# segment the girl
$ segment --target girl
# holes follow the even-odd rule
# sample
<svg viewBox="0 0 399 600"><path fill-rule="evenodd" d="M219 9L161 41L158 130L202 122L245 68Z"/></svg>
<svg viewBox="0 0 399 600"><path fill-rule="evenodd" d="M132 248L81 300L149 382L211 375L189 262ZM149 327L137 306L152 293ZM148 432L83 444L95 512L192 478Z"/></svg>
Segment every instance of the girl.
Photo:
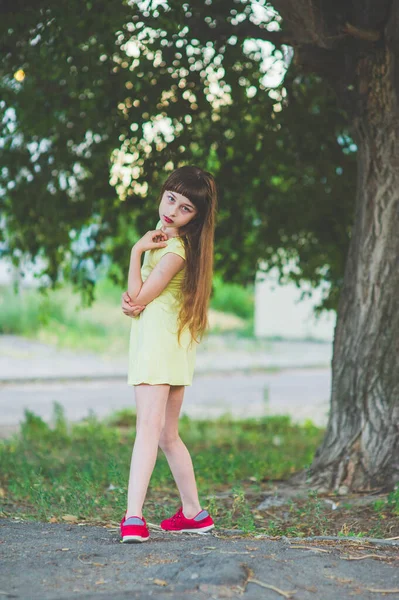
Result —
<svg viewBox="0 0 399 600"><path fill-rule="evenodd" d="M132 318L129 352L128 384L134 386L137 411L136 436L132 454L128 487L127 509L120 525L122 542L140 542L148 540L149 533L142 509L151 475L156 461L158 446L163 450L178 488L182 505L174 516L161 522L161 528L170 531L205 532L215 527L212 517L200 506L191 456L178 433L178 420L186 386L192 384L197 345L208 328L208 305L212 288L214 235L217 200L216 184L212 175L195 166L185 166L175 170L164 183L159 200L159 219L155 230L148 231L131 249L127 291L122 296L122 311ZM144 252L144 260L141 268L141 256Z"/></svg>

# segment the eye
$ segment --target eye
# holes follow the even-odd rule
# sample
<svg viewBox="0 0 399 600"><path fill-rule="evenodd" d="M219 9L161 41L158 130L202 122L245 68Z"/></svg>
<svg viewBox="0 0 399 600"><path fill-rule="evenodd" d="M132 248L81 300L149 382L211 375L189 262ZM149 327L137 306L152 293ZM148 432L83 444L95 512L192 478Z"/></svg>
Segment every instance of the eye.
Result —
<svg viewBox="0 0 399 600"><path fill-rule="evenodd" d="M170 200L174 200L174 197L169 195L168 198Z"/></svg>

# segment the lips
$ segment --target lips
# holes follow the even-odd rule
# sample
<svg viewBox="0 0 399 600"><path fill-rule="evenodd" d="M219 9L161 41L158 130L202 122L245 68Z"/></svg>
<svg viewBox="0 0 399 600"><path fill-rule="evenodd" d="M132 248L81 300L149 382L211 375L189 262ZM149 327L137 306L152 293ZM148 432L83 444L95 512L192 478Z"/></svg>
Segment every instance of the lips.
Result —
<svg viewBox="0 0 399 600"><path fill-rule="evenodd" d="M172 223L173 223L173 220L170 219L164 215L164 218L167 222Z"/></svg>

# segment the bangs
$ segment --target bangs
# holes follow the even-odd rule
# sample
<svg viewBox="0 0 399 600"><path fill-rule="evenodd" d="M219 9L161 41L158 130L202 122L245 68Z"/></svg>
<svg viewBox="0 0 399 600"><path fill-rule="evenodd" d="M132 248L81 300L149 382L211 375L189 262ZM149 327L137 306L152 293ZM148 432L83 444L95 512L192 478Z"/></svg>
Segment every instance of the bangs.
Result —
<svg viewBox="0 0 399 600"><path fill-rule="evenodd" d="M170 191L178 193L184 196L192 202L195 206L203 205L204 201L209 193L209 190L206 181L196 173L190 172L183 172L184 166L179 174L178 170L177 170L171 174L164 184L163 191Z"/></svg>

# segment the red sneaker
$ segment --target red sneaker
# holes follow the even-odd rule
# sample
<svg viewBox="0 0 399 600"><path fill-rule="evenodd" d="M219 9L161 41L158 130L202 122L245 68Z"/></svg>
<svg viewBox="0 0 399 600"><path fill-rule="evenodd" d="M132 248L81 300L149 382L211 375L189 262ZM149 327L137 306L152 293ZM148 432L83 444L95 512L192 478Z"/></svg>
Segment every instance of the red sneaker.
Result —
<svg viewBox="0 0 399 600"><path fill-rule="evenodd" d="M121 534L122 542L130 543L143 542L149 540L149 531L145 519L135 516L131 516L126 520L126 512L120 523L120 530Z"/></svg>
<svg viewBox="0 0 399 600"><path fill-rule="evenodd" d="M166 519L161 522L161 527L163 530L170 531L194 533L204 533L214 528L214 521L206 510L201 510L193 519L187 519L183 513L182 507L180 507L176 514L170 518Z"/></svg>

